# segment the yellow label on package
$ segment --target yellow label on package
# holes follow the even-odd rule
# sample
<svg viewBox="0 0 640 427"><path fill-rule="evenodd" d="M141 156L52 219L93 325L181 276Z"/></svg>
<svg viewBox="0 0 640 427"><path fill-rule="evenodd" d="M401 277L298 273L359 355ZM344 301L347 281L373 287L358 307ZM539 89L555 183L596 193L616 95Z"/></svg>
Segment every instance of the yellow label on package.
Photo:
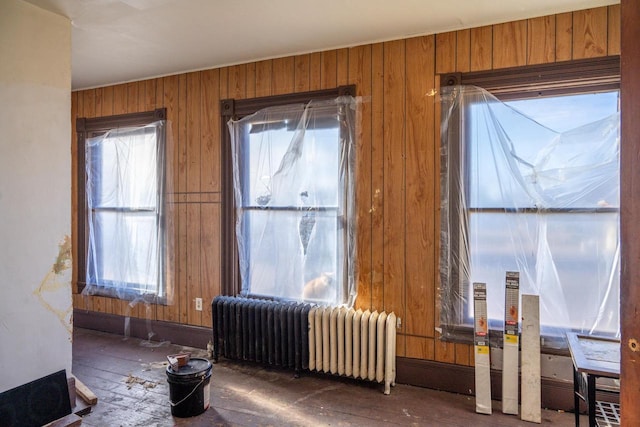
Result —
<svg viewBox="0 0 640 427"><path fill-rule="evenodd" d="M513 335L505 334L504 337L504 341L505 343L514 344L518 344L518 337L517 335Z"/></svg>
<svg viewBox="0 0 640 427"><path fill-rule="evenodd" d="M489 354L489 346L476 346L477 352L477 354Z"/></svg>

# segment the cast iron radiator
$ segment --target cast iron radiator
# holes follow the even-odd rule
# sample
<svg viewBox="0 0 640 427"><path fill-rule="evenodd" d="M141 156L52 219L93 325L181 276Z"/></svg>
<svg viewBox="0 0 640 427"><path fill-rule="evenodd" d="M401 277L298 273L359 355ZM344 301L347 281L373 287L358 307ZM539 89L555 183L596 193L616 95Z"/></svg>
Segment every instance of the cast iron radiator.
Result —
<svg viewBox="0 0 640 427"><path fill-rule="evenodd" d="M217 296L212 303L213 329L213 359L215 363L220 355L230 359L250 361L295 370L297 375L306 370L343 376L386 384L384 394L390 394L390 385L395 385L396 315L391 314L349 309L345 307L324 307L311 304L269 301L239 297Z"/></svg>

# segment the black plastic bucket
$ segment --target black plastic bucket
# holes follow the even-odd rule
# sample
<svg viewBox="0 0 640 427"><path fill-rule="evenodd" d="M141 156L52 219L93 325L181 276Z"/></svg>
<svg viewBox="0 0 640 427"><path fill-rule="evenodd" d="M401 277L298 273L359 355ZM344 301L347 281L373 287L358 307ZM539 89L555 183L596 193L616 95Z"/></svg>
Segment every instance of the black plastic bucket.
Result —
<svg viewBox="0 0 640 427"><path fill-rule="evenodd" d="M173 416L185 418L195 416L201 414L209 407L210 381L212 365L207 359L201 358L191 358L187 364L179 368L177 371L168 366L166 370L170 393L171 413Z"/></svg>

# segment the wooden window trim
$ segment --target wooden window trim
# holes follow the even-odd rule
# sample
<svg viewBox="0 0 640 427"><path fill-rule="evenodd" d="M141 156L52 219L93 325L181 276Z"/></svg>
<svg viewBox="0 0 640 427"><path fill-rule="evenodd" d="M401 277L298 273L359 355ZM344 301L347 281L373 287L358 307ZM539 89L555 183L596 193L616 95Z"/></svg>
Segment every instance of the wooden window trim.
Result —
<svg viewBox="0 0 640 427"><path fill-rule="evenodd" d="M231 141L227 123L231 119L237 120L247 116L267 107L295 104L334 99L340 96L356 96L356 85L346 85L330 89L244 99L225 99L220 101L221 121L221 165L222 187L221 256L221 295L236 295L240 293L241 289L239 269L238 248L235 233L236 216L235 211Z"/></svg>
<svg viewBox="0 0 640 427"><path fill-rule="evenodd" d="M76 286L77 293L81 293L86 285L85 279L86 271L87 241L88 233L86 217L86 166L85 147L86 139L109 130L126 127L141 126L149 124L159 120L167 120L166 107L151 111L90 118L76 118L77 142L77 206L77 214L78 279Z"/></svg>

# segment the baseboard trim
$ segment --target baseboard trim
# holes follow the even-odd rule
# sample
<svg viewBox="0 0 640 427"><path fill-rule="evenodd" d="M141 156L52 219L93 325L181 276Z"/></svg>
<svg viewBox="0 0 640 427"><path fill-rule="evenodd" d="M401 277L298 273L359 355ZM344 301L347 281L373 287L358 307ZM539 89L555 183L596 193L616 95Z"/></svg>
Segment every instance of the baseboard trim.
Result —
<svg viewBox="0 0 640 427"><path fill-rule="evenodd" d="M155 341L169 341L175 344L204 349L208 348L207 343L212 340L212 329L163 321L142 319L84 310L74 309L73 316L73 322L76 327L123 335L125 335L125 324L129 321L129 331L128 336L143 339L149 339L149 333L153 334L151 339Z"/></svg>

